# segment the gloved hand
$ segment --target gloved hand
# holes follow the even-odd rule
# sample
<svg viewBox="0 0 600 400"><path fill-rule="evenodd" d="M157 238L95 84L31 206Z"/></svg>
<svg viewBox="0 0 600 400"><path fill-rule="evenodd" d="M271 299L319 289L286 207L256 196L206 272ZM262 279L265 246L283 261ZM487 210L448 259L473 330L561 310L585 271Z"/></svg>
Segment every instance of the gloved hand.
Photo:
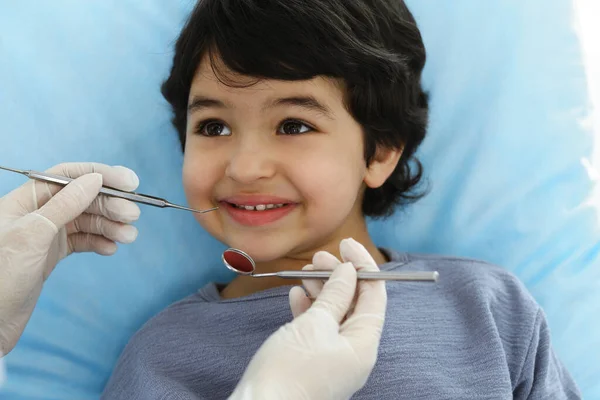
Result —
<svg viewBox="0 0 600 400"><path fill-rule="evenodd" d="M313 304L301 288L297 287L290 292L290 302L295 319L271 335L254 356L232 396L232 400L265 399L317 400L322 399L348 399L365 384L375 364L384 321L387 299L384 281L357 282L356 270L379 271L377 265L365 248L353 239L344 239L339 246L344 264L328 252L317 252L313 258L313 264L305 269L335 269L331 277L322 287L314 281L305 281L305 285L312 282L310 291L318 295ZM355 308L349 312L356 294Z"/></svg>
<svg viewBox="0 0 600 400"><path fill-rule="evenodd" d="M129 243L134 241L137 235L137 229L129 224L140 216L139 206L129 201L105 196L97 196L102 185L130 191L138 187L139 181L134 172L124 167L115 167L94 163L69 163L52 167L47 172L77 179L65 187L31 180L0 199L0 357L12 350L25 328L40 294L43 283L59 261L73 252L95 252L102 255L112 255L116 250L116 242Z"/></svg>

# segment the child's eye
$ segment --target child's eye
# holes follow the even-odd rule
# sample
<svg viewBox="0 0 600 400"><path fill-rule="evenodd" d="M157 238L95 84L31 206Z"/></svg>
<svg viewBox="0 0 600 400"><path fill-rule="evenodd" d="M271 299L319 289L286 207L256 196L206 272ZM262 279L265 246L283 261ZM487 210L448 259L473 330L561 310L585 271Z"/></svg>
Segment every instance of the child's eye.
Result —
<svg viewBox="0 0 600 400"><path fill-rule="evenodd" d="M231 135L230 129L223 123L219 121L213 120L209 120L200 123L196 129L196 133L206 136L210 137L221 136L227 136Z"/></svg>
<svg viewBox="0 0 600 400"><path fill-rule="evenodd" d="M294 120L287 120L281 124L279 129L279 133L286 135L294 135L301 134L315 130L308 125L300 121Z"/></svg>

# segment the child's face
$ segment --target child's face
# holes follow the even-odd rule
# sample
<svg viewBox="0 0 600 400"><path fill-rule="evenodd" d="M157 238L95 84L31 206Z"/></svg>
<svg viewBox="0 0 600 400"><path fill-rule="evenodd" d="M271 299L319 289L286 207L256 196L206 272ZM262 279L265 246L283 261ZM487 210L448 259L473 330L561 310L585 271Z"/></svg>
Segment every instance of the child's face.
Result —
<svg viewBox="0 0 600 400"><path fill-rule="evenodd" d="M316 249L337 248L341 239L348 236L359 237L366 233L361 203L365 185L380 186L391 172L382 174L380 169L367 168L364 160L363 135L361 127L344 108L341 89L335 81L318 77L309 81L285 81L265 80L246 87L231 87L220 83L205 57L191 85L183 175L184 188L191 207L201 209L218 205L220 210L196 217L202 226L215 237L229 246L245 250L259 263L285 258L310 258ZM263 211L241 211L227 202L245 204L290 203L283 208ZM246 77L228 74L227 78L243 84L253 82Z"/></svg>

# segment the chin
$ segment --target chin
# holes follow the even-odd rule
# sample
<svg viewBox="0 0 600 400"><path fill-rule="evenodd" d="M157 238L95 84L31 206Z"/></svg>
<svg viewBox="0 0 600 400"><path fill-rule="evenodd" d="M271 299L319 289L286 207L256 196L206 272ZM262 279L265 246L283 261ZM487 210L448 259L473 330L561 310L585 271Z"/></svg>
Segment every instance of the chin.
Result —
<svg viewBox="0 0 600 400"><path fill-rule="evenodd" d="M284 257L290 254L294 248L294 244L287 241L281 237L266 238L261 235L256 235L253 237L233 237L225 238L224 242L227 246L241 250L251 256L256 263L261 263L270 262Z"/></svg>
<svg viewBox="0 0 600 400"><path fill-rule="evenodd" d="M284 249L277 246L269 246L264 244L262 245L250 245L230 246L239 249L245 252L252 257L253 260L257 263L263 263L270 262L284 257L289 253Z"/></svg>

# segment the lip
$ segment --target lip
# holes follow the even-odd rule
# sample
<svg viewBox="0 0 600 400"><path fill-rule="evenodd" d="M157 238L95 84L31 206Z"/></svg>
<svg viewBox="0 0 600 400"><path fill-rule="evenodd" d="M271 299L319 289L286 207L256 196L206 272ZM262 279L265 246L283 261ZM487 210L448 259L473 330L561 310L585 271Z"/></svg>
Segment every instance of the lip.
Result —
<svg viewBox="0 0 600 400"><path fill-rule="evenodd" d="M283 218L293 211L299 205L289 200L278 197L268 196L253 196L249 197L243 196L241 197L232 197L220 201L221 206L220 209L224 210L234 221L242 225L254 227L266 225L277 221ZM232 203L240 205L247 205L254 206L264 204L287 204L279 208L269 209L261 211L251 211L235 207Z"/></svg>

